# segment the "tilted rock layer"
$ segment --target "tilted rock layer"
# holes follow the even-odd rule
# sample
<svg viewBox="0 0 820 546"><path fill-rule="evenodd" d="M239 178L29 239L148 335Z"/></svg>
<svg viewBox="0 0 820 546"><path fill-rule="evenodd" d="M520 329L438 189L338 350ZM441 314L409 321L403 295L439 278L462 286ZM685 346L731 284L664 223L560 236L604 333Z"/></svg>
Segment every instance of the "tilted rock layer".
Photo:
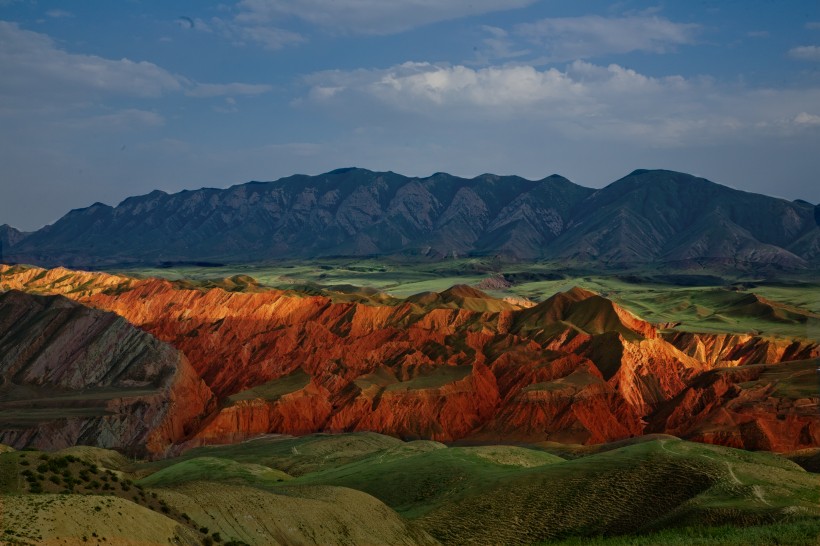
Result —
<svg viewBox="0 0 820 546"><path fill-rule="evenodd" d="M212 408L213 395L179 351L131 325L116 314L88 308L61 296L36 296L16 291L0 292L0 442L17 447L31 446L54 449L83 444L119 449L141 455L161 455L173 444L185 439L198 428L201 416Z"/></svg>
<svg viewBox="0 0 820 546"><path fill-rule="evenodd" d="M230 292L219 288L197 289L158 279L139 280L104 274L0 266L0 288L63 294L91 307L112 311L183 352L221 402L184 445L230 442L269 432L299 434L321 431L369 430L409 438L427 438L443 441L556 441L588 444L622 439L652 431L667 431L683 437L753 449L791 450L820 444L820 417L817 389L806 389L807 371L817 366L818 344L807 341L707 334L663 333L602 296L576 288L528 308L492 299L469 287L456 287L437 296L422 295L386 305L339 302L327 297L278 291Z"/></svg>

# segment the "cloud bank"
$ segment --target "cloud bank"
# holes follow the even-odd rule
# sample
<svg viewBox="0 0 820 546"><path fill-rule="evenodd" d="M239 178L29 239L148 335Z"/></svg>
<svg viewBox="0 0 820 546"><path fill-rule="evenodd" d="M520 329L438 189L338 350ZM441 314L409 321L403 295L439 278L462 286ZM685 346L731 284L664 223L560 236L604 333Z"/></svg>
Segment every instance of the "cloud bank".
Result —
<svg viewBox="0 0 820 546"><path fill-rule="evenodd" d="M449 20L524 7L533 4L535 0L417 0L243 0L238 4L239 12L236 19L240 24L262 26L291 16L335 31L367 34L390 34L433 23Z"/></svg>

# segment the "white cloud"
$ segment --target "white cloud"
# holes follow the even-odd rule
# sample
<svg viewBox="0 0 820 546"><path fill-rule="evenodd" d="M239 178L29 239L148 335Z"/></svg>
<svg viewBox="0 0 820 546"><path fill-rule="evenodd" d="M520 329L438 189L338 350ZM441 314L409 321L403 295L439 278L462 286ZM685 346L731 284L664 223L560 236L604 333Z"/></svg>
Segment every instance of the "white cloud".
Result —
<svg viewBox="0 0 820 546"><path fill-rule="evenodd" d="M515 32L529 41L546 49L548 59L562 61L587 58L601 55L626 53L636 51L663 53L673 50L677 46L695 43L696 36L700 30L699 24L676 23L662 17L641 15L607 18L596 15L589 15L580 17L543 19L538 21L517 26Z"/></svg>
<svg viewBox="0 0 820 546"><path fill-rule="evenodd" d="M330 99L344 92L364 93L400 108L426 110L431 106L446 108L465 106L491 107L512 110L523 107L530 116L529 106L540 103L588 104L590 109L595 110L593 98L602 91L634 95L648 92L669 91L685 87L685 81L679 77L658 79L645 76L614 64L607 67L598 66L577 60L562 71L555 68L540 70L532 66L522 65L497 66L475 69L460 65L444 65L410 62L383 70L333 71L318 73L308 78L308 82L313 84L310 93L314 99Z"/></svg>
<svg viewBox="0 0 820 546"><path fill-rule="evenodd" d="M802 46L793 48L787 52L790 57L800 60L820 62L820 46L812 45Z"/></svg>
<svg viewBox="0 0 820 546"><path fill-rule="evenodd" d="M490 60L501 59L507 59L521 57L530 53L530 50L518 47L513 39L509 36L509 32L501 28L485 25L482 28L489 36L482 41L486 47L478 54L479 59L486 63Z"/></svg>
<svg viewBox="0 0 820 546"><path fill-rule="evenodd" d="M176 25L182 29L195 30L202 32L210 33L213 32L209 24L202 19L198 18L192 18L185 16L180 16L175 21Z"/></svg>
<svg viewBox="0 0 820 546"><path fill-rule="evenodd" d="M13 23L0 21L0 90L3 106L10 110L34 108L39 111L51 108L64 110L111 98L149 99L172 93L182 93L194 97L211 97L229 95L250 95L263 93L272 89L268 85L237 83L216 84L196 82L147 61L133 61L126 58L115 60L93 55L71 53L58 48L47 35L25 30Z"/></svg>
<svg viewBox="0 0 820 546"><path fill-rule="evenodd" d="M92 129L96 131L119 131L136 127L158 127L164 125L165 119L161 115L156 112L130 108L104 114L87 116L76 119L69 119L63 122L69 129Z"/></svg>
<svg viewBox="0 0 820 546"><path fill-rule="evenodd" d="M65 10L59 9L51 9L46 11L46 15L51 18L71 18L75 16L72 13Z"/></svg>
<svg viewBox="0 0 820 546"><path fill-rule="evenodd" d="M816 115L805 112L800 112L793 120L795 124L807 126L820 126L820 115Z"/></svg>
<svg viewBox="0 0 820 546"><path fill-rule="evenodd" d="M226 96L249 95L258 95L268 92L273 88L269 85L257 84L231 83L227 84L196 84L190 89L185 94L192 97L213 97Z"/></svg>
<svg viewBox="0 0 820 546"><path fill-rule="evenodd" d="M238 4L240 11L236 19L238 23L261 26L280 20L285 17L295 17L311 23L335 30L368 34L389 34L436 22L519 8L532 4L536 0L472 0L468 2L463 0L243 0Z"/></svg>
<svg viewBox="0 0 820 546"><path fill-rule="evenodd" d="M215 17L211 20L211 27L215 28L221 36L230 40L237 45L244 45L249 42L261 45L266 49L274 51L281 49L287 46L302 43L306 41L301 34L270 25L250 24L246 22L237 22Z"/></svg>
<svg viewBox="0 0 820 546"><path fill-rule="evenodd" d="M254 26L234 26L234 32L242 39L258 43L267 49L272 50L276 50L281 49L289 45L294 45L305 41L304 37L297 33L276 27Z"/></svg>
<svg viewBox="0 0 820 546"><path fill-rule="evenodd" d="M744 139L765 134L789 134L812 123L814 118L805 113L820 101L820 89L782 91L722 87L705 78L686 79L680 76L652 77L616 64L604 66L576 60L562 70L555 68L540 69L524 65L493 66L479 69L458 65L407 63L379 70L331 71L314 74L307 78L308 90L302 104L322 106L337 116L343 111L363 123L384 124L418 123L422 119L431 124L445 123L486 125L492 132L506 124L521 129L537 125L539 131L574 139L630 140L654 147L704 143L724 139Z"/></svg>
<svg viewBox="0 0 820 546"><path fill-rule="evenodd" d="M0 21L0 73L4 74L0 81L0 96L48 96L54 98L77 97L86 93L114 94L139 97L156 97L167 91L180 91L183 86L181 78L150 62L137 62L126 59L114 60L92 55L74 54L58 49L48 36L18 28L16 24Z"/></svg>
<svg viewBox="0 0 820 546"><path fill-rule="evenodd" d="M804 27L810 30L820 30L820 22L815 21L813 22L807 22Z"/></svg>

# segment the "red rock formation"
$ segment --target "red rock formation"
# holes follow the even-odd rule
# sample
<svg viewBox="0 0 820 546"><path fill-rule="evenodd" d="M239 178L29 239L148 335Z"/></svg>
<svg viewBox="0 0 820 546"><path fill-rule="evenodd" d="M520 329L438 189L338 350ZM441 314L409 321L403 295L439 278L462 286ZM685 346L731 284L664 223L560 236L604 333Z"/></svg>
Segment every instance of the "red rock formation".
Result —
<svg viewBox="0 0 820 546"><path fill-rule="evenodd" d="M817 371L820 359L785 362L777 365L761 364L713 370L698 377L679 395L660 407L656 414L652 416L648 431L663 432L698 441L738 447L784 452L793 450L795 446L820 446L820 398L818 394Z"/></svg>
<svg viewBox="0 0 820 546"><path fill-rule="evenodd" d="M781 339L739 334L704 334L684 332L674 332L663 336L671 343L690 356L706 363L710 367L724 367L758 363L804 360L820 356L820 350L816 344L808 343L798 340Z"/></svg>
<svg viewBox="0 0 820 546"><path fill-rule="evenodd" d="M439 295L424 295L399 302L365 304L281 291L228 292L220 288L197 288L155 279L137 280L102 274L78 273L74 282L69 271L5 268L0 286L61 293L97 308L113 311L185 353L198 373L222 401L221 410L210 416L189 442L195 444L233 441L266 432L301 434L316 431L371 430L401 436L449 440L466 439L534 441L549 440L595 443L635 436L650 430L755 449L795 449L816 445L820 414L810 415L801 409L817 401L817 393L797 396L786 390L760 413L727 392L747 389L743 376L714 370L718 366L750 366L818 355L817 344L743 336L678 333L659 335L656 328L601 296L576 288L529 308L491 299L475 290L458 287ZM720 433L712 434L707 423L720 422ZM750 381L765 386L768 375ZM726 412L739 417L735 429ZM782 432L785 440L773 441Z"/></svg>

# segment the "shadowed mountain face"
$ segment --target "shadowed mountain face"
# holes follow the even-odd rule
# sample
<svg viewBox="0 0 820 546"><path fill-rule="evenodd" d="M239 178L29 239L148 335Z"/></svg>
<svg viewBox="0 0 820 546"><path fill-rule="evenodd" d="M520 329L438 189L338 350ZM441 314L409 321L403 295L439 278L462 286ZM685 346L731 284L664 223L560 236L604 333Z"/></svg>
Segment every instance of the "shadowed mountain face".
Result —
<svg viewBox="0 0 820 546"><path fill-rule="evenodd" d="M556 259L617 264L649 262L759 264L801 268L820 261L820 233L813 205L800 201L792 202L734 190L700 178L669 171L637 171L599 191L575 185L557 174L536 182L512 176L483 175L469 180L441 173L423 179L357 169L342 169L317 176L296 175L273 182L254 182L225 189L202 189L169 195L160 191L127 199L116 207L99 204L70 212L59 221L24 238L9 237L6 260L44 265L94 266L131 263L186 262L256 262L288 258L388 255L440 257L471 255L495 255L514 260Z"/></svg>
<svg viewBox="0 0 820 546"><path fill-rule="evenodd" d="M635 171L630 175L596 192L582 203L562 237L555 244L555 252L560 256L576 258L594 258L605 262L626 263L641 262L650 257L665 262L692 262L703 258L725 260L729 263L756 262L795 267L814 256L797 256L792 248L800 238L810 234L815 240L820 232L812 222L813 211L811 206L801 202L792 202L735 190L689 175L668 171Z"/></svg>
<svg viewBox="0 0 820 546"><path fill-rule="evenodd" d="M16 229L6 224L0 225L0 263L4 263L4 257L8 249L23 240L27 234L23 233Z"/></svg>
<svg viewBox="0 0 820 546"><path fill-rule="evenodd" d="M171 346L136 328L115 314L88 308L61 296L37 296L16 291L0 292L0 442L19 447L28 446L60 448L81 444L120 449L132 453L157 455L192 432L201 416L211 405L213 396L182 354Z"/></svg>
<svg viewBox="0 0 820 546"><path fill-rule="evenodd" d="M234 442L265 433L305 434L310 432L375 431L402 437L440 440L597 443L641 435L648 431L674 430L678 435L736 447L784 451L820 445L820 403L812 381L820 350L815 342L742 335L664 333L604 297L577 287L528 308L495 299L473 288L458 286L439 294L427 294L383 304L363 304L276 290L246 292L187 287L159 279L142 280L105 274L0 266L0 288L63 294L86 305L113 312L179 349L222 402L185 445Z"/></svg>

